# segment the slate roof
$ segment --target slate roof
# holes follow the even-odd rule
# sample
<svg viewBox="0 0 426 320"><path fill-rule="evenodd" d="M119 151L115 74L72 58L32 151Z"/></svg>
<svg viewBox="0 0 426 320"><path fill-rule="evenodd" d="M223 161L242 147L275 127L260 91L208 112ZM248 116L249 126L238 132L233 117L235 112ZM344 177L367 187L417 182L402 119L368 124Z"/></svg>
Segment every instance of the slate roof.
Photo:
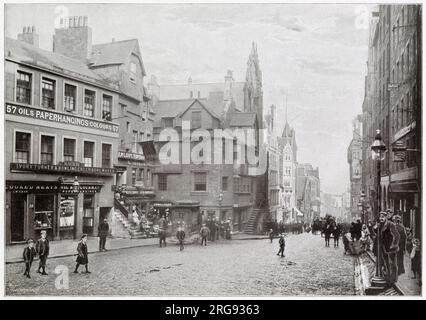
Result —
<svg viewBox="0 0 426 320"><path fill-rule="evenodd" d="M5 37L5 59L13 59L23 63L27 63L32 65L67 75L67 74L73 77L77 77L103 86L108 86L117 91L117 88L89 68L84 61L67 57L58 53L47 51L21 41Z"/></svg>
<svg viewBox="0 0 426 320"><path fill-rule="evenodd" d="M175 99L173 100L161 100L156 103L154 107L156 113L154 122L153 126L161 126L161 119L165 117L171 117L175 118L182 112L188 108L196 99ZM207 101L204 99L199 99L200 102Z"/></svg>

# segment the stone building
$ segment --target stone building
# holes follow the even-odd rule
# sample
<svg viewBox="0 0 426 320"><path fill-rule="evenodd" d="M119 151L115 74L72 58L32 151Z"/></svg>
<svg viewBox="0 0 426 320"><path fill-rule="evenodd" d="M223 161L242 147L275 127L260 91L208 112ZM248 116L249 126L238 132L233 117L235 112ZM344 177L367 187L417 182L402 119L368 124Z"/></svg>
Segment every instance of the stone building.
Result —
<svg viewBox="0 0 426 320"><path fill-rule="evenodd" d="M362 191L362 180L361 182L362 174L362 135L361 137L362 129L362 116L358 115L352 122L352 133L353 137L348 147L347 154L347 159L349 166L350 188L351 197L350 198L350 208L352 216L356 216L359 215L359 211L358 204L361 200L360 196Z"/></svg>
<svg viewBox="0 0 426 320"><path fill-rule="evenodd" d="M319 170L318 168L314 169L311 164L297 164L296 171L296 190L297 210L298 208L296 219L298 221L302 221L306 223L311 223L315 218L320 217L321 204L320 193L320 187Z"/></svg>

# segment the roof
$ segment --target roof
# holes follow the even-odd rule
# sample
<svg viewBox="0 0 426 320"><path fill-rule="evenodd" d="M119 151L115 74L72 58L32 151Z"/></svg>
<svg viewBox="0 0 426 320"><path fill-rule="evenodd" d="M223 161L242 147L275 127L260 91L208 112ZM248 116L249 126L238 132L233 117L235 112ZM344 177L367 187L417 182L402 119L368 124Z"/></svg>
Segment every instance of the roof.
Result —
<svg viewBox="0 0 426 320"><path fill-rule="evenodd" d="M156 112L154 126L161 124L161 119L165 117L170 117L174 118L178 116L182 112L188 108L196 99L175 99L173 100L161 100L156 103L154 107ZM205 101L205 99L197 99L200 101Z"/></svg>
<svg viewBox="0 0 426 320"><path fill-rule="evenodd" d="M109 43L93 45L92 48L92 54L90 64L91 67L97 67L101 66L110 65L122 64L126 63L128 58L132 52L135 52L140 59L143 74L145 77L146 73L140 54L139 47L139 43L137 39L131 39L129 40L117 41Z"/></svg>
<svg viewBox="0 0 426 320"><path fill-rule="evenodd" d="M94 82L104 86L108 86L112 89L118 89L90 69L84 61L67 57L58 53L41 49L25 42L5 37L5 59L13 59L23 63L27 63L32 65L50 70L56 72L69 75L73 77L77 77L83 80Z"/></svg>
<svg viewBox="0 0 426 320"><path fill-rule="evenodd" d="M231 114L230 115L230 122L229 126L234 127L252 127L254 124L256 120L256 113L252 112L235 112Z"/></svg>
<svg viewBox="0 0 426 320"><path fill-rule="evenodd" d="M218 119L219 119L219 115L217 115L214 111L210 109L203 103L198 99L195 99L188 107L181 112L179 116L182 117L183 114L189 109L197 102L212 116Z"/></svg>

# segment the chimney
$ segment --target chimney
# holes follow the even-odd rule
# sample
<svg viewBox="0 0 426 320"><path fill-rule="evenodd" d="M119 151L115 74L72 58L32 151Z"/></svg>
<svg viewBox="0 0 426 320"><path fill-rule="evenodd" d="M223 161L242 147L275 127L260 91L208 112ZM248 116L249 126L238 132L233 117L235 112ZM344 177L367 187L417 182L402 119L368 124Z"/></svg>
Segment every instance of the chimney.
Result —
<svg viewBox="0 0 426 320"><path fill-rule="evenodd" d="M233 77L233 73L231 70L227 70L227 73L225 77L224 94L224 100L227 101L231 101L232 99L232 85L234 80Z"/></svg>
<svg viewBox="0 0 426 320"><path fill-rule="evenodd" d="M92 51L92 31L88 24L88 20L87 16L70 16L72 17L61 18L59 28L55 29L55 33L53 39L53 51L72 58L86 61L90 58Z"/></svg>
<svg viewBox="0 0 426 320"><path fill-rule="evenodd" d="M18 35L18 40L25 42L34 46L35 47L39 48L39 36L36 32L35 26L25 26L27 27L23 27L23 32L19 34Z"/></svg>

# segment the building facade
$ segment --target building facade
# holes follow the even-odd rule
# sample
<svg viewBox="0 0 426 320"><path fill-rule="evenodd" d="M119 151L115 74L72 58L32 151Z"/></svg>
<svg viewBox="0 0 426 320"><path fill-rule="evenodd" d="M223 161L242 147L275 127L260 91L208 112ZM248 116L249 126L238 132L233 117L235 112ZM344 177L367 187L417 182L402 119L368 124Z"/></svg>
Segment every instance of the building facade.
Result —
<svg viewBox="0 0 426 320"><path fill-rule="evenodd" d="M351 197L350 198L350 209L351 213L355 218L359 213L358 203L361 201L362 183L362 120L362 116L360 115L353 120L352 125L352 129L353 137L349 145L347 152L347 159L349 166L350 188Z"/></svg>
<svg viewBox="0 0 426 320"><path fill-rule="evenodd" d="M319 168L314 169L311 164L297 164L296 171L296 197L297 203L296 203L298 211L297 213L300 217L296 220L301 221L308 223L310 223L315 219L320 217L321 211L320 185L319 172Z"/></svg>
<svg viewBox="0 0 426 320"><path fill-rule="evenodd" d="M367 194L368 200L374 212L388 208L402 215L405 225L414 229L416 235L420 235L421 225L421 125L421 89L421 38L421 18L422 14L420 5L380 5L371 21L368 66L368 74L366 78L366 90L363 108L363 172L363 185ZM379 129L387 150L384 158L381 162L381 190L377 190L376 163L370 156L370 148L376 133Z"/></svg>

